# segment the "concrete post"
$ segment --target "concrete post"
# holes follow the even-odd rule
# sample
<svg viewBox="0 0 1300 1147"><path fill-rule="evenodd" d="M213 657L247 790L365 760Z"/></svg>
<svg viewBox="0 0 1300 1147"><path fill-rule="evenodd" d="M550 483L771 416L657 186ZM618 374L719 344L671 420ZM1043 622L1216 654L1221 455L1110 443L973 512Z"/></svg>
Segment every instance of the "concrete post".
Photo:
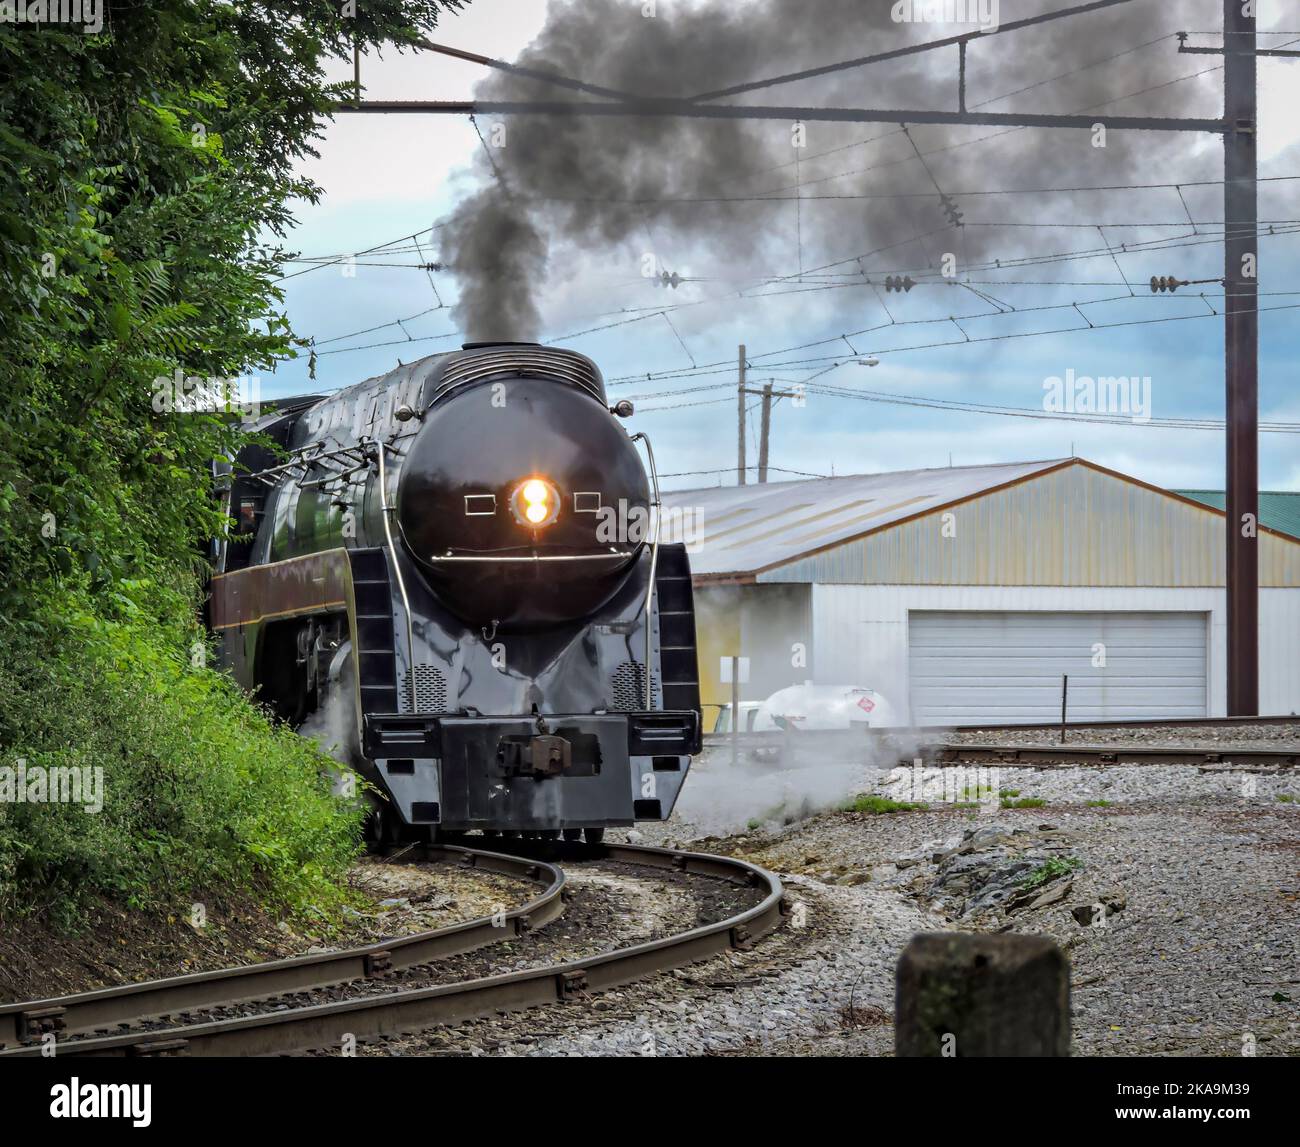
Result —
<svg viewBox="0 0 1300 1147"><path fill-rule="evenodd" d="M896 1056L903 1057L1062 1057L1070 1054L1069 960L1048 937L1008 934L924 933L914 936L897 964L895 1019Z"/></svg>

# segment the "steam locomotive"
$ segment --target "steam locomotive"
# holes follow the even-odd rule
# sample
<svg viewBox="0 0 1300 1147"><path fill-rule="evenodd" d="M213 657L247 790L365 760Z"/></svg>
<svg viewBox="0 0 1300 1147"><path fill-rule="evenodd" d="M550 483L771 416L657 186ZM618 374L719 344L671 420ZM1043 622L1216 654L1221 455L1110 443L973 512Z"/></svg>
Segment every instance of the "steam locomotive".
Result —
<svg viewBox="0 0 1300 1147"><path fill-rule="evenodd" d="M622 428L631 404L609 405L603 378L593 361L576 352L528 343L490 343L426 358L332 394L284 401L255 421L262 438L219 469L234 533L213 543L209 614L223 666L294 726L331 729L346 758L370 783L372 835L379 840L434 839L471 830L600 840L605 828L668 818L701 738L693 601L687 552L657 539L658 483L649 441Z"/></svg>

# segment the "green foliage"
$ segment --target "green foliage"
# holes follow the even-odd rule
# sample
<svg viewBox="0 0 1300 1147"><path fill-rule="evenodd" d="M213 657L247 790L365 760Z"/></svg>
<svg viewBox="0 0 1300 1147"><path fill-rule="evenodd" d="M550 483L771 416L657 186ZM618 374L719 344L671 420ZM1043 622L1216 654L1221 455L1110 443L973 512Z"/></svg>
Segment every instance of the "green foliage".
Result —
<svg viewBox="0 0 1300 1147"><path fill-rule="evenodd" d="M204 542L230 528L211 497L211 463L239 447L239 426L215 413L176 413L162 384L179 376L227 381L267 371L302 344L291 333L276 280L294 199L316 202L320 189L297 174L341 88L326 81L326 60L385 45L409 46L459 0L287 0L277 5L241 0L106 0L100 35L53 23L33 29L0 22L0 452L0 765L17 759L102 762L111 796L102 815L64 808L5 809L0 832L0 908L69 901L76 891L111 890L136 900L188 890L205 870L212 880L260 881L270 895L292 903L320 893L352 841L355 819L320 797L316 757L211 673L185 671L204 577Z"/></svg>
<svg viewBox="0 0 1300 1147"><path fill-rule="evenodd" d="M1018 883L1019 887L1026 890L1036 888L1057 878L1068 874L1082 867L1082 860L1076 857L1062 858L1052 857L1036 868Z"/></svg>
<svg viewBox="0 0 1300 1147"><path fill-rule="evenodd" d="M1000 804L1002 808L1007 809L1037 808L1045 805L1046 801L1042 798L1030 797L1016 798L1002 798Z"/></svg>
<svg viewBox="0 0 1300 1147"><path fill-rule="evenodd" d="M0 693L9 700L0 719L0 742L21 746L26 775L63 766L83 770L88 791L100 791L102 809L89 812L85 803L0 803L0 916L52 908L67 917L87 894L105 893L138 907L164 892L173 899L237 888L254 890L270 903L292 910L336 907L340 898L334 882L354 858L359 846L359 798L344 801L330 794L331 762L285 726L275 724L249 701L226 675L194 666L175 651L182 646L142 608L128 621L106 621L86 611L50 624L45 632L7 633L13 656L0 665ZM60 646L78 650L75 660L52 656ZM102 769L102 790L88 779L95 768ZM2 764L16 771L17 757L8 752Z"/></svg>
<svg viewBox="0 0 1300 1147"><path fill-rule="evenodd" d="M1087 807L1091 807L1102 808L1111 806L1112 802L1102 799L1085 801Z"/></svg>
<svg viewBox="0 0 1300 1147"><path fill-rule="evenodd" d="M842 811L873 814L890 814L899 812L925 810L929 807L922 803L899 802L885 797L872 794L859 794L842 806Z"/></svg>

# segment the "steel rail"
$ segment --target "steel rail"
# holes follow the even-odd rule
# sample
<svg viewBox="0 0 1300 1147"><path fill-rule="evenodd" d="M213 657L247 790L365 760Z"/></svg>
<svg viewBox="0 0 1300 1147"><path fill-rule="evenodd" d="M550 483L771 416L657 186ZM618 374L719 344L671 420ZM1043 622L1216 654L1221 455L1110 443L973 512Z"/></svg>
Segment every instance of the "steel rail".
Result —
<svg viewBox="0 0 1300 1147"><path fill-rule="evenodd" d="M562 914L565 895L565 874L556 866L537 859L447 845L428 848L427 856L459 857L461 865L482 871L531 880L546 886L538 897L506 912L354 948L113 987L42 1000L0 1004L0 1049L25 1044L51 1032L61 1041L64 1036L119 1028L134 1022L211 1007L255 1000L363 979L378 979L398 970L466 952L540 928Z"/></svg>
<svg viewBox="0 0 1300 1147"><path fill-rule="evenodd" d="M138 1056L183 1054L193 1056L272 1055L339 1046L347 1038L363 1039L451 1024L503 1011L520 1010L583 997L735 949L742 949L778 926L784 909L783 890L778 877L752 864L728 857L626 845L580 846L572 843L558 850L564 855L618 861L721 878L767 890L762 902L724 920L661 939L575 961L484 978L162 1030L77 1041L57 1046L58 1056ZM39 1045L0 1051L0 1058L39 1056Z"/></svg>
<svg viewBox="0 0 1300 1147"><path fill-rule="evenodd" d="M1236 727L1254 725L1281 725L1293 723L1300 727L1300 715L1292 715L1132 719L1075 720L1066 722L1065 729L1122 728ZM998 731L1024 729L1046 729L1059 730L1061 723L1051 719L1040 722L1023 722L992 724L980 723L934 726L930 729L949 731ZM893 727L876 730L883 733L901 733L918 731L901 727Z"/></svg>
<svg viewBox="0 0 1300 1147"><path fill-rule="evenodd" d="M989 732L1043 730L1057 733L1061 728L1060 721L1047 720L1039 722L968 723L920 726L864 726L861 732L856 729L826 730L796 730L789 734L797 745L801 737L816 737L848 739L881 738L895 736L939 735L957 732ZM1065 722L1067 732L1093 729L1230 728L1256 725L1268 727L1294 724L1300 730L1300 715L1275 715L1271 716L1253 716L1147 719L1081 720ZM741 744L756 747L771 744L787 735L783 730L751 730L740 734ZM721 733L707 732L703 733L705 744L730 743L733 735L730 731Z"/></svg>
<svg viewBox="0 0 1300 1147"><path fill-rule="evenodd" d="M1237 748L1230 746L1216 747L1129 745L971 745L956 743L920 746L918 753L924 762L989 762L1004 766L1037 768L1043 765L1077 765L1152 764L1213 766L1217 768L1260 767L1293 768L1300 764L1300 746L1284 749ZM912 761L900 761L900 766L910 765Z"/></svg>

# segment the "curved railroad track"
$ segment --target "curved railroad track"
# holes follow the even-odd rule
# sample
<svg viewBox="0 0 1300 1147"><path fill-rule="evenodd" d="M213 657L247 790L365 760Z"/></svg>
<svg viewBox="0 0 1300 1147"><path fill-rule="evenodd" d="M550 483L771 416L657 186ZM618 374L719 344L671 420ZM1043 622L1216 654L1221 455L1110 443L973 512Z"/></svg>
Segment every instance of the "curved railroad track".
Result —
<svg viewBox="0 0 1300 1147"><path fill-rule="evenodd" d="M521 856L448 846L432 851L461 856L463 863L548 884L543 895L507 914L510 925L504 929L490 917L357 949L133 985L56 999L4 1005L0 1012L0 1058L41 1056L43 1034L54 1031L58 1056L232 1056L288 1054L458 1022L488 1014L534 1007L597 992L707 958L732 948L745 948L778 925L784 906L782 886L776 876L754 865L728 857L630 845L541 845L509 840L499 844L523 852ZM543 850L562 859L611 861L714 878L760 890L760 902L724 919L658 939L580 959L510 973L210 1021L107 1034L104 1029L198 1010L377 976L522 934L557 917L563 909L564 872L535 854Z"/></svg>
<svg viewBox="0 0 1300 1147"><path fill-rule="evenodd" d="M0 1004L0 1053L53 1033L60 1042L69 1037L109 1033L160 1017L185 1016L199 1009L264 999L362 979L380 979L393 972L474 950L543 926L561 915L566 892L564 871L553 865L531 858L444 845L422 851L421 859L440 860L541 884L543 890L537 897L504 913L347 949L118 986L43 1000Z"/></svg>

